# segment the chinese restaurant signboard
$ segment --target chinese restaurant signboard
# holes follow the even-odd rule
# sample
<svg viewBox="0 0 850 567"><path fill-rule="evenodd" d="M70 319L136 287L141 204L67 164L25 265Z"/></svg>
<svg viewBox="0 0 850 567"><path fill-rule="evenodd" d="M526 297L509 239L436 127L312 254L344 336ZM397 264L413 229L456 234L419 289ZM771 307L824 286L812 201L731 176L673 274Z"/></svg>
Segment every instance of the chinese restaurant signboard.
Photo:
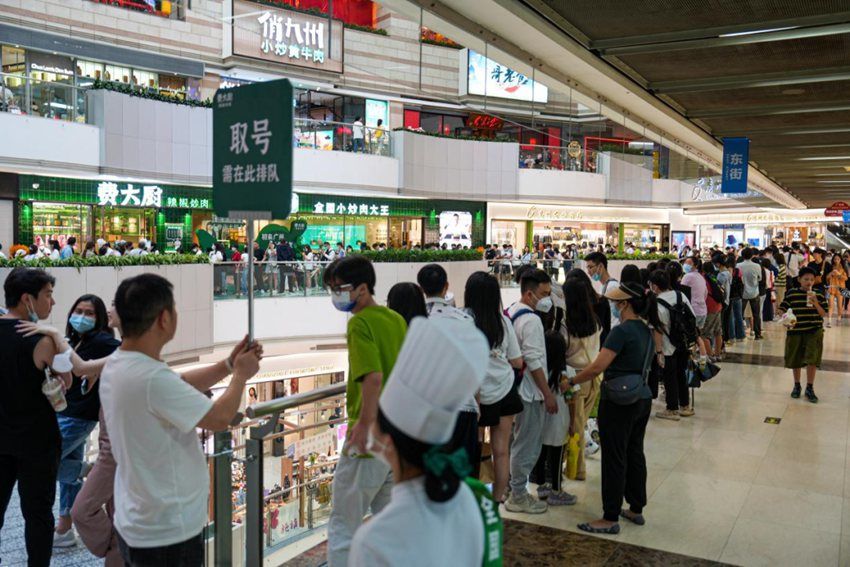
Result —
<svg viewBox="0 0 850 567"><path fill-rule="evenodd" d="M233 0L232 38L233 54L260 59L267 61L339 73L343 72L343 23L338 20L330 20L326 17L277 8L243 0Z"/></svg>

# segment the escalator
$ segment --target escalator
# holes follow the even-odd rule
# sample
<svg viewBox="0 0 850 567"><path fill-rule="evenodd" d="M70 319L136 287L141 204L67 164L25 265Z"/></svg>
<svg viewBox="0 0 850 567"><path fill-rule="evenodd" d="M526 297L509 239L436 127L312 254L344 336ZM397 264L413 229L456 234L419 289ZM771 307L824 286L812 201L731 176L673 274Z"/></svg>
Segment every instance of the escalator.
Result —
<svg viewBox="0 0 850 567"><path fill-rule="evenodd" d="M850 225L846 224L832 223L827 223L826 239L827 249L850 249Z"/></svg>

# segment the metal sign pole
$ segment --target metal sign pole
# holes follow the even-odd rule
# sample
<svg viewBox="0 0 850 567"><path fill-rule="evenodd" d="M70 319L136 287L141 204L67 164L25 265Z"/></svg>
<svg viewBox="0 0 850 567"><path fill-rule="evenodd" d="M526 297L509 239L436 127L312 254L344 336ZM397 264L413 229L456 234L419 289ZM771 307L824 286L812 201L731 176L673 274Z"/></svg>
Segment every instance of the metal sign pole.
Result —
<svg viewBox="0 0 850 567"><path fill-rule="evenodd" d="M249 343L254 341L254 274L254 264L255 260L254 253L254 220L249 217L246 221L247 244L246 248L249 255L248 262L248 283L247 298L248 304L247 308L248 316L248 333Z"/></svg>

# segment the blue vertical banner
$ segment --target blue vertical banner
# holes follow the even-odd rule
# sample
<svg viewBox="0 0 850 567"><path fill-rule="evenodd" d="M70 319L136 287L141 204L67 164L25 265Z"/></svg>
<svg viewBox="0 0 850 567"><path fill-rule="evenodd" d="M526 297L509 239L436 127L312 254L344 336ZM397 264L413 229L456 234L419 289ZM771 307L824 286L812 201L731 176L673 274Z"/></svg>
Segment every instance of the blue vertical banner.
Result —
<svg viewBox="0 0 850 567"><path fill-rule="evenodd" d="M844 210L846 211L842 211L843 221L846 224L850 224L850 210Z"/></svg>
<svg viewBox="0 0 850 567"><path fill-rule="evenodd" d="M723 155L722 172L721 193L728 194L746 194L747 192L749 139L744 137L723 138Z"/></svg>

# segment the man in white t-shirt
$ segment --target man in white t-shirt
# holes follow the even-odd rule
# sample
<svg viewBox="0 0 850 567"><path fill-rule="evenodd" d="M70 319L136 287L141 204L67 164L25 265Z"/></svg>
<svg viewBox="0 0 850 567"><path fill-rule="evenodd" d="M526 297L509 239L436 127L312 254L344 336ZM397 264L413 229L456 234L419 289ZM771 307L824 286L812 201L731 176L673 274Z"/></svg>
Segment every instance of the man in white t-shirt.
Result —
<svg viewBox="0 0 850 567"><path fill-rule="evenodd" d="M352 125L353 151L356 152L362 152L364 149L364 125L360 116L357 116Z"/></svg>
<svg viewBox="0 0 850 567"><path fill-rule="evenodd" d="M161 350L176 335L177 315L171 283L152 273L123 280L116 293L115 306L121 324L123 344L109 359L101 375L100 397L117 469L114 488L114 523L122 556L126 565L160 565L202 566L204 562L202 531L206 522L209 487L209 472L196 429L225 430L235 417L244 394L245 382L258 371L263 348L243 339L226 360L179 376L161 360ZM215 402L202 393L233 372L227 390Z"/></svg>

